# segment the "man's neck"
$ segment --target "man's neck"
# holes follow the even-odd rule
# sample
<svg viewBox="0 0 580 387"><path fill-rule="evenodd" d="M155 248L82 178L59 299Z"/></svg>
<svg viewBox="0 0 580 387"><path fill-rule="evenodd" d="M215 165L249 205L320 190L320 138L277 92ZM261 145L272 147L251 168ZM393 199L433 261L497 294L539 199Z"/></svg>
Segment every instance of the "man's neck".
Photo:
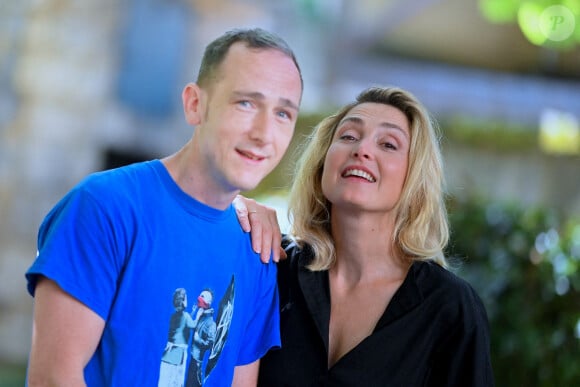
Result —
<svg viewBox="0 0 580 387"><path fill-rule="evenodd" d="M206 168L202 168L199 163L191 153L191 141L181 149L175 153L161 160L170 175L177 185L187 194L198 201L216 209L223 210L229 206L239 191L223 192L215 181L207 176Z"/></svg>

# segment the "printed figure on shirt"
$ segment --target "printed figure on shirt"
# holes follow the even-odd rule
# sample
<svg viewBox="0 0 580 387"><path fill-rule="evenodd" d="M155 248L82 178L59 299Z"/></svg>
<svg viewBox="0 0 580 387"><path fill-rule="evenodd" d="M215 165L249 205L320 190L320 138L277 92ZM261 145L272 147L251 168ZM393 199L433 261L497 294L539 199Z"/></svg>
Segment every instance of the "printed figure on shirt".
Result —
<svg viewBox="0 0 580 387"><path fill-rule="evenodd" d="M162 356L158 386L163 387L203 386L205 381L215 367L227 338L233 314L234 277L221 301L216 321L214 317L214 310L212 306L215 297L213 289L208 288L204 289L197 298L197 305L192 308L191 314L186 311L187 305L187 291L183 288L176 289L173 296L173 303L175 311L170 318L169 325L168 341ZM190 355L187 376L186 372L188 347Z"/></svg>
<svg viewBox="0 0 580 387"><path fill-rule="evenodd" d="M189 344L191 332L196 326L196 322L186 310L187 306L187 291L183 288L177 288L173 295L173 305L175 309L175 313L171 316L169 324L168 341L162 356L160 368L159 387L181 387L184 385L186 361L187 361L187 351Z"/></svg>
<svg viewBox="0 0 580 387"><path fill-rule="evenodd" d="M213 299L213 292L209 289L205 289L198 297L197 309L195 313L198 322L193 337L193 341L191 349L191 359L189 365L187 376L187 386L203 386L204 377L203 366L207 351L211 348L215 340L216 334L216 324L213 318L214 310L211 306Z"/></svg>

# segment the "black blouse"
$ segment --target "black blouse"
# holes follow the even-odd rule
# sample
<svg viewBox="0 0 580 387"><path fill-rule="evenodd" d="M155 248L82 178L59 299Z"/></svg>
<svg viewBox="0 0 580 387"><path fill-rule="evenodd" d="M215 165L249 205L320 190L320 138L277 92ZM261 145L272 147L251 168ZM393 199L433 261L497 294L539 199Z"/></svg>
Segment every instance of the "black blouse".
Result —
<svg viewBox="0 0 580 387"><path fill-rule="evenodd" d="M431 386L435 387L452 386L494 386L489 347L489 326L484 306L473 288L465 281L434 263L417 261L411 267L403 283L397 291L371 334L328 369L328 352L330 305L328 271L311 272L305 267L313 256L310 249L300 250L292 244L286 248L288 258L278 264L278 282L280 295L282 348L270 350L260 363L259 386L365 386ZM352 305L347 305L356 313L366 313Z"/></svg>

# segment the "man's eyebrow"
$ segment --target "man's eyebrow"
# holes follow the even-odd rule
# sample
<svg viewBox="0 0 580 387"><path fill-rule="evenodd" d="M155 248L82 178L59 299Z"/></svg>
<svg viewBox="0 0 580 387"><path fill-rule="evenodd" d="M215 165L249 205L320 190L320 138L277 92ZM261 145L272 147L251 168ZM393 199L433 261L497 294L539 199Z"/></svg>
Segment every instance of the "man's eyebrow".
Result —
<svg viewBox="0 0 580 387"><path fill-rule="evenodd" d="M263 93L257 92L233 91L233 95L238 98L248 98L257 100L262 101L266 99L265 95ZM299 107L295 103L290 100L286 98L279 98L279 103L283 106L294 110L299 111Z"/></svg>
<svg viewBox="0 0 580 387"><path fill-rule="evenodd" d="M279 100L281 105L288 108L292 109L296 111L299 111L299 106L290 100L285 98L280 98Z"/></svg>
<svg viewBox="0 0 580 387"><path fill-rule="evenodd" d="M237 91L233 91L233 93L234 97L239 98L247 98L259 100L263 100L265 99L265 95L259 92L253 92Z"/></svg>

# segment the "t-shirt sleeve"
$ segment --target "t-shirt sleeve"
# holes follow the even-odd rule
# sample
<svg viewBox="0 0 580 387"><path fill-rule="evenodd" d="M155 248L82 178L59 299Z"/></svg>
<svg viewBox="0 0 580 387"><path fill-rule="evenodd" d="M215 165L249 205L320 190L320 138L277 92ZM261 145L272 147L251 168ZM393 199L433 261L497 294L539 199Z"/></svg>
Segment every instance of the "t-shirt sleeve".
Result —
<svg viewBox="0 0 580 387"><path fill-rule="evenodd" d="M84 185L80 185L67 194L49 213L41 225L38 234L38 250L36 259L26 273L27 287L30 294L34 296L35 287L40 274L54 281L66 292L90 308L103 318L107 318L116 289L116 285L122 265L119 261L119 246L115 245L116 236L114 229L115 221L111 215L106 213L95 197L95 192L87 189Z"/></svg>
<svg viewBox="0 0 580 387"><path fill-rule="evenodd" d="M260 274L256 279L258 298L249 312L247 329L243 339L237 365L242 365L249 364L263 357L270 348L281 346L279 315L279 302L278 291L276 282L277 272L277 268L275 263L271 261L268 265L260 263L261 267Z"/></svg>

